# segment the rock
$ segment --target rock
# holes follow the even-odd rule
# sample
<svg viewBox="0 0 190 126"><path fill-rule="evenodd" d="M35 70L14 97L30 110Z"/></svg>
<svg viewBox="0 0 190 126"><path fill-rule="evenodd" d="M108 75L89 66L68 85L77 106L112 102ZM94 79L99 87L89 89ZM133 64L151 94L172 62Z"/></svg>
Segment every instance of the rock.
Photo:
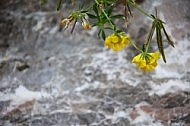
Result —
<svg viewBox="0 0 190 126"><path fill-rule="evenodd" d="M96 114L94 113L78 113L77 116L79 119L83 121L83 124L88 125L94 122L96 118Z"/></svg>
<svg viewBox="0 0 190 126"><path fill-rule="evenodd" d="M96 37L97 29L90 32L84 32L80 22L77 23L73 35L70 34L70 29L63 31L58 25L61 18L66 17L73 8L64 4L60 12L55 12L55 4L53 0L41 7L38 2L30 1L6 1L0 11L0 85L0 118L6 108L14 108L32 98L36 98L35 104L30 106L30 110L25 109L25 107L15 109L13 116L8 116L0 119L0 125L6 125L10 126L15 125L48 126L54 125L59 126L89 125L96 126L137 126L141 125L160 126L167 125L170 121L172 126L189 125L189 102L190 100L188 92L190 88L189 83L190 62L189 51L190 46L189 23L189 0L178 1L166 0L144 0L146 1L139 0L140 6L149 13L155 13L155 6L158 10L158 15L162 20L166 22L165 26L168 33L174 41L175 45L174 49L167 44L163 36L164 46L167 61L167 65L159 59L156 71L144 73L131 64L131 60L135 55L139 53L130 46L123 50L116 53L104 47L104 42ZM141 47L146 38L150 28L151 21L137 10L131 7L135 17L130 22L127 29L122 21L118 21L120 27L129 33L132 39ZM150 51L157 50L154 36ZM124 10L119 8L118 12Z"/></svg>

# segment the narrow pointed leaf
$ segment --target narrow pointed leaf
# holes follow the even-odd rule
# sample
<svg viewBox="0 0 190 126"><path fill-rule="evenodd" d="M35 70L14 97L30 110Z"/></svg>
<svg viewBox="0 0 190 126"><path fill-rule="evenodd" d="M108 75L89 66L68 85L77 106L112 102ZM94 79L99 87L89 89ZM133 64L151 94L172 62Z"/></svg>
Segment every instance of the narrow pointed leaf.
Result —
<svg viewBox="0 0 190 126"><path fill-rule="evenodd" d="M154 33L155 28L155 24L154 21L151 28L151 32L150 30L148 37L148 41L151 41L152 37Z"/></svg>
<svg viewBox="0 0 190 126"><path fill-rule="evenodd" d="M95 19L98 18L94 15L89 13L85 13L87 14L89 18Z"/></svg>
<svg viewBox="0 0 190 126"><path fill-rule="evenodd" d="M106 36L104 30L102 30L102 35L101 35L103 40L105 40Z"/></svg>
<svg viewBox="0 0 190 126"><path fill-rule="evenodd" d="M111 27L104 27L104 29L113 30Z"/></svg>
<svg viewBox="0 0 190 126"><path fill-rule="evenodd" d="M115 6L110 6L108 10L108 18L110 16L113 11L114 7Z"/></svg>
<svg viewBox="0 0 190 126"><path fill-rule="evenodd" d="M162 23L162 26L164 33L165 34L169 44L173 47L174 47L174 43L173 42L168 35Z"/></svg>
<svg viewBox="0 0 190 126"><path fill-rule="evenodd" d="M161 54L164 62L166 63L166 60L163 47L162 39L161 30L159 26L157 28L156 26L156 31L157 43L159 51ZM158 25L159 25L159 24L158 23Z"/></svg>
<svg viewBox="0 0 190 126"><path fill-rule="evenodd" d="M117 28L113 21L111 19L110 21L114 26L115 31Z"/></svg>
<svg viewBox="0 0 190 126"><path fill-rule="evenodd" d="M57 6L57 11L60 10L62 4L62 0L59 0Z"/></svg>
<svg viewBox="0 0 190 126"><path fill-rule="evenodd" d="M156 17L152 14L150 14L151 18L152 16L154 20L155 18Z"/></svg>
<svg viewBox="0 0 190 126"><path fill-rule="evenodd" d="M114 15L109 18L115 19L122 18L125 16L122 14L116 14L118 15Z"/></svg>
<svg viewBox="0 0 190 126"><path fill-rule="evenodd" d="M93 6L93 10L96 14L97 16L98 14L98 9L97 4L94 4Z"/></svg>
<svg viewBox="0 0 190 126"><path fill-rule="evenodd" d="M146 48L146 44L144 43L142 47L142 51L145 52Z"/></svg>
<svg viewBox="0 0 190 126"><path fill-rule="evenodd" d="M84 10L82 11L81 12L81 13L85 13L89 11Z"/></svg>
<svg viewBox="0 0 190 126"><path fill-rule="evenodd" d="M84 2L82 5L79 5L79 9L82 10L85 4Z"/></svg>
<svg viewBox="0 0 190 126"><path fill-rule="evenodd" d="M102 31L101 28L98 33L98 37L100 38L100 35Z"/></svg>
<svg viewBox="0 0 190 126"><path fill-rule="evenodd" d="M124 31L120 30L116 30L116 33L122 33Z"/></svg>
<svg viewBox="0 0 190 126"><path fill-rule="evenodd" d="M149 32L147 41L144 43L145 48L149 47L151 41L155 30L156 25L154 21L152 24L152 26L150 32Z"/></svg>

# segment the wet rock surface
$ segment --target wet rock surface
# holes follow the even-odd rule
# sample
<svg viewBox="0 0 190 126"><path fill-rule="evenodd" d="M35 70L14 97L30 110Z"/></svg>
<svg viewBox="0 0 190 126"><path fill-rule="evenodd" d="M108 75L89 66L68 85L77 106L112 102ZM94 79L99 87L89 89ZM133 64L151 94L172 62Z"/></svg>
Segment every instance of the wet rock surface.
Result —
<svg viewBox="0 0 190 126"><path fill-rule="evenodd" d="M155 71L148 73L144 73L137 69L134 64L131 64L131 58L136 54L131 47L116 53L108 49L103 47L103 43L96 35L96 28L89 31L82 30L82 26L78 23L75 29L74 34L70 35L69 30L63 32L58 24L61 19L68 16L69 12L72 8L65 4L60 12L55 12L55 5L53 0L41 7L36 1L27 2L19 0L15 1L10 0L5 2L1 2L0 19L0 125L5 126L22 126L26 125L37 126L136 126L163 126L168 125L175 126L190 126L190 64L189 47L190 49L189 12L190 1L186 0L180 1L167 0L169 1L155 0L156 1L146 0L140 5L150 13L154 13L154 6L158 8L160 17L167 22L166 28L174 40L175 49L165 45L165 51L167 59L167 65L160 60ZM146 20L141 14L134 10L135 18L129 25L129 32L132 38L140 44L145 38L149 29L149 24L150 20ZM152 50L156 49L153 45Z"/></svg>

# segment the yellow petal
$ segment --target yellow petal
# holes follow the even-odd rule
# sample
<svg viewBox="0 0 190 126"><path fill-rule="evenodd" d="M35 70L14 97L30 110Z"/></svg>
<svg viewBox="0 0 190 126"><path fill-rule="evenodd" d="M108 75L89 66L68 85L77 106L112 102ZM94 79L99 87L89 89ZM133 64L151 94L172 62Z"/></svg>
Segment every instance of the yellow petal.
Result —
<svg viewBox="0 0 190 126"><path fill-rule="evenodd" d="M115 51L117 51L122 50L125 46L126 48L126 46L128 43L127 37L123 36L125 35L116 34L118 35L112 34L108 36L105 41L104 45L107 46Z"/></svg>
<svg viewBox="0 0 190 126"><path fill-rule="evenodd" d="M112 41L113 43L117 43L119 38L117 36L113 36L112 39Z"/></svg>
<svg viewBox="0 0 190 126"><path fill-rule="evenodd" d="M113 40L109 37L107 37L105 41L105 44L103 45L107 45L111 44L111 40Z"/></svg>
<svg viewBox="0 0 190 126"><path fill-rule="evenodd" d="M160 52L156 52L154 53L150 53L150 54L153 58L157 60L158 59L160 58L159 53Z"/></svg>
<svg viewBox="0 0 190 126"><path fill-rule="evenodd" d="M132 59L132 63L136 62L140 62L141 60L140 56L141 58L141 54L140 54L136 56Z"/></svg>
<svg viewBox="0 0 190 126"><path fill-rule="evenodd" d="M124 36L123 38L122 36L122 44L127 45L129 42L128 38L126 37L128 36Z"/></svg>

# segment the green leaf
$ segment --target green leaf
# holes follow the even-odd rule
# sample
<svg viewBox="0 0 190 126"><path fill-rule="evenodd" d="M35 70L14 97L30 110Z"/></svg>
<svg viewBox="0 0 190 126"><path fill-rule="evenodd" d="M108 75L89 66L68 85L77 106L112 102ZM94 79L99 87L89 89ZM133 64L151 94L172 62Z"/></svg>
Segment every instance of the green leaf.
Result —
<svg viewBox="0 0 190 126"><path fill-rule="evenodd" d="M156 28L156 33L157 43L159 51L161 54L164 62L166 63L166 60L163 47L162 39L161 30L159 26L157 27Z"/></svg>
<svg viewBox="0 0 190 126"><path fill-rule="evenodd" d="M149 15L152 17L153 17L153 19L157 18L152 14Z"/></svg>
<svg viewBox="0 0 190 126"><path fill-rule="evenodd" d="M89 18L96 19L98 17L94 15L89 13L85 13L87 14Z"/></svg>
<svg viewBox="0 0 190 126"><path fill-rule="evenodd" d="M61 9L60 8L62 4L62 0L59 0L57 4L57 11Z"/></svg>
<svg viewBox="0 0 190 126"><path fill-rule="evenodd" d="M142 47L142 51L145 52L146 50L146 45L147 47L146 43L148 42L145 42Z"/></svg>
<svg viewBox="0 0 190 126"><path fill-rule="evenodd" d="M106 36L104 30L102 30L102 34L101 35L103 40L105 40Z"/></svg>
<svg viewBox="0 0 190 126"><path fill-rule="evenodd" d="M108 18L110 16L113 11L114 7L114 6L111 5L108 10L108 14L107 12Z"/></svg>
<svg viewBox="0 0 190 126"><path fill-rule="evenodd" d="M101 21L102 24L105 24L109 22L110 21L106 19L108 18L103 18Z"/></svg>
<svg viewBox="0 0 190 126"><path fill-rule="evenodd" d="M89 11L83 10L79 12L84 13L88 12Z"/></svg>
<svg viewBox="0 0 190 126"><path fill-rule="evenodd" d="M112 20L109 21L113 24L111 25L114 25L116 29L116 26Z"/></svg>
<svg viewBox="0 0 190 126"><path fill-rule="evenodd" d="M122 33L124 31L120 30L116 30L116 33Z"/></svg>
<svg viewBox="0 0 190 126"><path fill-rule="evenodd" d="M174 43L173 42L168 35L162 23L162 26L164 33L165 34L169 44L173 47L174 47Z"/></svg>
<svg viewBox="0 0 190 126"><path fill-rule="evenodd" d="M104 27L104 29L113 30L113 28L109 27Z"/></svg>
<svg viewBox="0 0 190 126"><path fill-rule="evenodd" d="M109 18L115 19L122 18L125 16L122 14L116 14L118 15L114 15Z"/></svg>
<svg viewBox="0 0 190 126"><path fill-rule="evenodd" d="M91 26L93 27L98 26L98 25L97 21L95 24L94 22Z"/></svg>
<svg viewBox="0 0 190 126"><path fill-rule="evenodd" d="M98 37L100 38L100 35L102 31L101 28L98 33Z"/></svg>
<svg viewBox="0 0 190 126"><path fill-rule="evenodd" d="M151 41L155 30L156 25L156 21L153 21L151 29L149 32L147 40L145 44L144 43L145 48L149 47Z"/></svg>
<svg viewBox="0 0 190 126"><path fill-rule="evenodd" d="M81 5L79 5L79 10L83 9L83 8L85 4L85 2Z"/></svg>
<svg viewBox="0 0 190 126"><path fill-rule="evenodd" d="M100 22L97 22L93 23L92 27L96 26L100 27L101 25L101 23Z"/></svg>
<svg viewBox="0 0 190 126"><path fill-rule="evenodd" d="M93 7L93 11L97 14L95 15L100 15L98 13L98 9L97 4L94 4Z"/></svg>
<svg viewBox="0 0 190 126"><path fill-rule="evenodd" d="M112 22L112 23L114 26L113 30L116 31L117 29L116 25Z"/></svg>

